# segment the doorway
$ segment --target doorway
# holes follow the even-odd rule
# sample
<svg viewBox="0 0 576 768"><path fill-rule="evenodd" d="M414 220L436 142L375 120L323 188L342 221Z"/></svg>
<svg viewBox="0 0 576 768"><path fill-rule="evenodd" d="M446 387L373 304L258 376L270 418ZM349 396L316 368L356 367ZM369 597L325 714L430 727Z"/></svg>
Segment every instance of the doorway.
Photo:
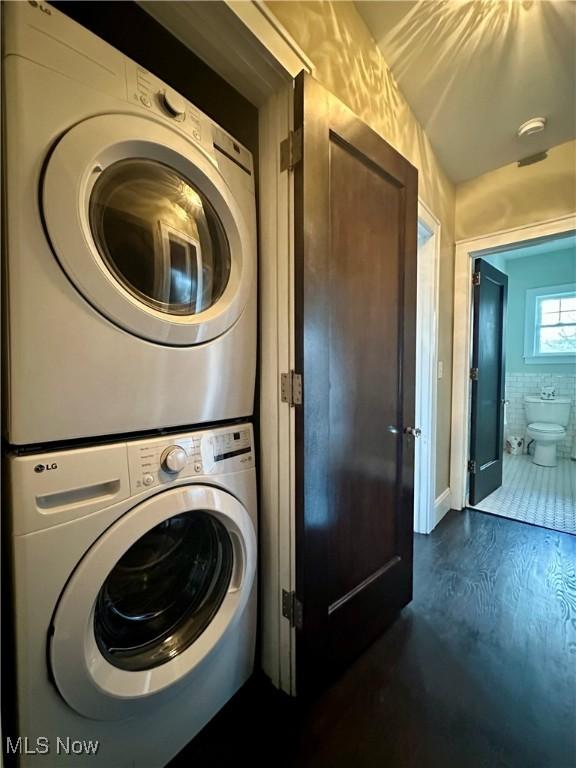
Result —
<svg viewBox="0 0 576 768"><path fill-rule="evenodd" d="M574 427L574 401L576 397L576 237L572 234L546 238L530 244L519 243L506 250L482 255L480 268L494 273L508 288L507 310L499 333L503 343L502 404L498 415L502 416L501 431L497 447L500 458L500 477L477 494L477 480L482 476L478 461L475 474L470 474L470 504L481 511L569 533L576 533L576 461L572 460ZM492 414L484 409L480 417L484 425L490 425ZM490 331L480 327L480 335L489 340ZM471 407L472 422L476 411L473 392ZM471 387L480 386L483 375ZM472 437L470 450L473 457L474 441ZM475 290L475 296L483 288L478 285Z"/></svg>
<svg viewBox="0 0 576 768"><path fill-rule="evenodd" d="M430 534L437 523L435 505L436 444L436 416L438 365L438 296L440 253L440 223L423 201L419 199L418 210L417 292L416 365L416 405L415 422L421 433L415 444L414 530L418 533Z"/></svg>
<svg viewBox="0 0 576 768"><path fill-rule="evenodd" d="M468 322L455 322L454 353L452 488L454 508L471 506L482 511L566 532L576 533L574 482L576 474L576 462L571 460L574 453L574 406L576 402L576 282L574 216L457 245L455 315ZM499 419L491 418L490 403L474 400L484 373L477 367L475 346L479 336L486 339L487 329L479 334L478 322L482 322L478 304L481 289L472 273L481 273L482 269L508 286L507 310L500 318L501 330L495 332L494 343L497 347L499 334L502 352L502 369ZM499 455L501 478L479 490L483 458L476 455L474 423L478 423L499 423L499 435L494 434L494 453ZM462 284L468 276L468 288Z"/></svg>

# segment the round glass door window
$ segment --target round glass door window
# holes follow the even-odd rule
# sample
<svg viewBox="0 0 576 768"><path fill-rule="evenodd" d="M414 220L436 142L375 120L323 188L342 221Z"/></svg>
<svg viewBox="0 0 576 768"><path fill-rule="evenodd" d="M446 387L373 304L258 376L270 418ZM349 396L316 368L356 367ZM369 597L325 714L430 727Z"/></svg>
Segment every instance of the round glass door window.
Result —
<svg viewBox="0 0 576 768"><path fill-rule="evenodd" d="M175 657L191 645L208 626L217 612L227 592L232 574L234 553L230 536L222 523L206 511L192 511L175 516L154 527L129 548L109 574L97 597L94 616L94 629L96 641L101 653L112 664L121 669L134 671L151 669Z"/></svg>
<svg viewBox="0 0 576 768"><path fill-rule="evenodd" d="M107 268L126 290L144 304L156 310L173 315L194 315L204 311L216 303L223 293L229 280L231 264L230 249L224 228L212 205L203 194L175 170L157 161L141 159L129 159L113 163L101 173L92 190L89 205L90 225L95 244Z"/></svg>

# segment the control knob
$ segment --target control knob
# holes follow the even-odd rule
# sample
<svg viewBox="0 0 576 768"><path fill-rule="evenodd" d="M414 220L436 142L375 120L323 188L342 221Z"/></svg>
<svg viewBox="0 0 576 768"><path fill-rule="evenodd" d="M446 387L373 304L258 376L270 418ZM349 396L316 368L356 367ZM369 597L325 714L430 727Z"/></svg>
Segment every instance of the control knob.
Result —
<svg viewBox="0 0 576 768"><path fill-rule="evenodd" d="M163 105L171 115L177 118L184 119L186 108L186 102L181 95L170 89L165 89L160 95Z"/></svg>
<svg viewBox="0 0 576 768"><path fill-rule="evenodd" d="M187 455L185 450L181 446L173 445L166 448L162 454L160 462L163 470L170 473L178 473L186 466L187 460Z"/></svg>

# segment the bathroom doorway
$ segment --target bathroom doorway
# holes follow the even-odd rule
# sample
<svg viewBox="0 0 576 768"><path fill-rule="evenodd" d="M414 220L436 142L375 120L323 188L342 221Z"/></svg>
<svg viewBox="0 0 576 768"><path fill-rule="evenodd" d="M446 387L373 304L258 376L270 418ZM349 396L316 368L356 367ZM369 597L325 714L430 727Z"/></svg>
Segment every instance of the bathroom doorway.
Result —
<svg viewBox="0 0 576 768"><path fill-rule="evenodd" d="M528 523L576 534L576 232L570 231L471 253L473 290L471 298L469 391L467 412L468 459L464 506Z"/></svg>

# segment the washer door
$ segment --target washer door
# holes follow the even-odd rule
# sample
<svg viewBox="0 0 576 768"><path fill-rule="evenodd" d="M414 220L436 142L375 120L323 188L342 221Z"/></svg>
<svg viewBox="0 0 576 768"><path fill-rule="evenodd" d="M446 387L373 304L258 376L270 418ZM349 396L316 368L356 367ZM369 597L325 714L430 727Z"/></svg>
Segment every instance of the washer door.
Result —
<svg viewBox="0 0 576 768"><path fill-rule="evenodd" d="M187 346L208 341L224 333L237 321L246 304L253 276L255 251L246 223L232 194L211 156L172 129L144 117L129 115L101 115L77 124L59 141L49 159L43 181L42 204L49 238L62 268L87 301L111 321L137 336L162 344Z"/></svg>
<svg viewBox="0 0 576 768"><path fill-rule="evenodd" d="M155 696L173 688L199 668L245 608L253 585L256 565L256 540L253 522L240 502L224 491L205 486L189 486L160 493L129 511L100 537L78 565L67 584L54 615L50 651L53 676L61 695L72 708L88 717L105 720L126 718L148 708Z"/></svg>

